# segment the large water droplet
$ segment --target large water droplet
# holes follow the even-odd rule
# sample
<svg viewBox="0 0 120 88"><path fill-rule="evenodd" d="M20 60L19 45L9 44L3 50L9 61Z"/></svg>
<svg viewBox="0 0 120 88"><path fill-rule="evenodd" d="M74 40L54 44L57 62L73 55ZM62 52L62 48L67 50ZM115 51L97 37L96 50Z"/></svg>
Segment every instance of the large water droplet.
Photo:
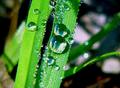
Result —
<svg viewBox="0 0 120 88"><path fill-rule="evenodd" d="M47 63L49 67L50 66L54 64L55 63L55 59L53 57L49 56L47 59Z"/></svg>
<svg viewBox="0 0 120 88"><path fill-rule="evenodd" d="M37 15L40 13L39 9L34 9L33 12L36 16Z"/></svg>
<svg viewBox="0 0 120 88"><path fill-rule="evenodd" d="M64 37L69 34L69 32L65 25L63 24L56 24L54 28L54 34L56 35L60 35L58 36Z"/></svg>
<svg viewBox="0 0 120 88"><path fill-rule="evenodd" d="M51 50L55 53L62 53L67 50L68 44L65 40L65 39L60 36L53 36L50 41L50 44L49 45Z"/></svg>
<svg viewBox="0 0 120 88"><path fill-rule="evenodd" d="M28 30L33 31L37 30L37 26L36 23L32 22L28 23Z"/></svg>

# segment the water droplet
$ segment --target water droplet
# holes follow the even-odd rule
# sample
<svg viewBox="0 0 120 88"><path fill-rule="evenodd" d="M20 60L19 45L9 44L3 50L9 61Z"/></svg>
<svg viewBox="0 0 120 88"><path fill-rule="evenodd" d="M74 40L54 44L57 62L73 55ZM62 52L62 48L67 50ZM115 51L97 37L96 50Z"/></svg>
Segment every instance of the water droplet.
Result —
<svg viewBox="0 0 120 88"><path fill-rule="evenodd" d="M49 56L47 59L47 63L49 67L50 66L54 64L55 63L55 59L53 57Z"/></svg>
<svg viewBox="0 0 120 88"><path fill-rule="evenodd" d="M60 77L60 80L64 79L62 78L64 77Z"/></svg>
<svg viewBox="0 0 120 88"><path fill-rule="evenodd" d="M44 19L42 21L42 25L45 26L47 21Z"/></svg>
<svg viewBox="0 0 120 88"><path fill-rule="evenodd" d="M46 57L46 54L43 54L43 57Z"/></svg>
<svg viewBox="0 0 120 88"><path fill-rule="evenodd" d="M73 44L74 43L74 39L73 38L69 38L69 44Z"/></svg>
<svg viewBox="0 0 120 88"><path fill-rule="evenodd" d="M64 24L56 24L54 28L54 34L57 35L61 36L62 37L66 37L64 36L68 35L69 32Z"/></svg>
<svg viewBox="0 0 120 88"><path fill-rule="evenodd" d="M70 10L70 7L66 4L65 3L64 8L67 12L68 11Z"/></svg>
<svg viewBox="0 0 120 88"><path fill-rule="evenodd" d="M34 51L38 54L39 54L39 50Z"/></svg>
<svg viewBox="0 0 120 88"><path fill-rule="evenodd" d="M45 50L48 50L48 48L49 47L45 46Z"/></svg>
<svg viewBox="0 0 120 88"><path fill-rule="evenodd" d="M28 30L32 31L36 31L37 30L37 26L36 23L32 22L31 22L29 23L28 24Z"/></svg>
<svg viewBox="0 0 120 88"><path fill-rule="evenodd" d="M58 65L55 65L55 69L57 72L60 68Z"/></svg>
<svg viewBox="0 0 120 88"><path fill-rule="evenodd" d="M39 67L39 65L36 65L37 70Z"/></svg>
<svg viewBox="0 0 120 88"><path fill-rule="evenodd" d="M87 59L90 57L90 54L88 53L84 53L83 56L86 60Z"/></svg>
<svg viewBox="0 0 120 88"><path fill-rule="evenodd" d="M63 68L63 70L67 70L71 68L70 67L69 65L65 65Z"/></svg>
<svg viewBox="0 0 120 88"><path fill-rule="evenodd" d="M53 8L55 8L56 2L55 0L50 0L50 6Z"/></svg>
<svg viewBox="0 0 120 88"><path fill-rule="evenodd" d="M39 9L34 9L33 12L36 16L37 15L40 13Z"/></svg>
<svg viewBox="0 0 120 88"><path fill-rule="evenodd" d="M36 73L34 73L33 77L36 78Z"/></svg>
<svg viewBox="0 0 120 88"><path fill-rule="evenodd" d="M65 40L63 40L65 39L60 36L53 36L50 41L50 44L49 45L51 50L55 53L62 53L67 50L68 44Z"/></svg>

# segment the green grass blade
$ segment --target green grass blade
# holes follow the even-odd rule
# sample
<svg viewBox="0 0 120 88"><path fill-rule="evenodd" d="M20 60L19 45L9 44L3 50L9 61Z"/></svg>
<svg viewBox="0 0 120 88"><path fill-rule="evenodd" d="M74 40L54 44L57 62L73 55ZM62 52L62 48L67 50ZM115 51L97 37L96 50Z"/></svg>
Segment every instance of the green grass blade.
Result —
<svg viewBox="0 0 120 88"><path fill-rule="evenodd" d="M71 44L68 45L68 50L67 48L66 52L59 54L61 53L56 52L56 53L51 50L50 46L51 38L55 37L55 33L53 33L54 29L54 26L57 24L61 24L61 23L65 25L67 28L69 32L67 36L60 39L62 40L59 41L63 41L65 39L69 44L71 41L71 39L73 35L74 30L76 23L77 15L80 2L80 0L57 0L57 2L55 10L56 11L55 14L55 18L54 20L52 33L50 38L49 41L48 46L47 44L48 50L47 48L44 54L44 58L43 56L42 61L40 67L38 71L38 75L36 80L36 84L35 88L59 88L60 86L60 84L62 80L62 76L64 75L64 71L63 68L66 63L67 63L69 52L71 50L69 50L71 46ZM50 63L48 62L47 61L47 57L48 59L50 55L55 61L55 63L51 66L47 65Z"/></svg>
<svg viewBox="0 0 120 88"><path fill-rule="evenodd" d="M69 61L75 59L76 58L81 54L89 50L90 48L91 50L91 48L94 44L96 42L102 39L103 38L114 29L117 27L118 27L118 26L120 23L120 13L119 13L115 15L109 23L105 24L105 25L101 30L101 31L96 34L89 39L89 40L82 44L77 46L76 47L71 49L71 51L69 55Z"/></svg>
<svg viewBox="0 0 120 88"><path fill-rule="evenodd" d="M33 88L34 83L35 79L33 75L34 75L36 68L36 66L39 60L39 56L41 48L44 35L45 29L45 25L50 13L51 9L49 7L49 0L32 0L32 3L30 8L28 17L27 22L26 29L24 33L22 44L20 51L20 54L18 67L17 74L15 82L15 88ZM30 26L29 23L30 23L33 22ZM28 26L29 24L29 28ZM32 28L31 26L32 24ZM36 24L33 24L34 23Z"/></svg>
<svg viewBox="0 0 120 88"><path fill-rule="evenodd" d="M100 56L94 58L85 62L86 63L81 64L78 66L72 68L66 71L65 76L66 77L67 77L76 73L87 66L93 64L97 62L105 59L111 56L120 56L120 52L110 52L105 54L104 54Z"/></svg>
<svg viewBox="0 0 120 88"><path fill-rule="evenodd" d="M2 58L4 62L7 67L7 68L10 73L13 69L16 64L17 66L18 60L19 52L22 40L24 30L25 24L25 22L22 22L20 26L14 35L12 39L6 42L4 52L2 56Z"/></svg>

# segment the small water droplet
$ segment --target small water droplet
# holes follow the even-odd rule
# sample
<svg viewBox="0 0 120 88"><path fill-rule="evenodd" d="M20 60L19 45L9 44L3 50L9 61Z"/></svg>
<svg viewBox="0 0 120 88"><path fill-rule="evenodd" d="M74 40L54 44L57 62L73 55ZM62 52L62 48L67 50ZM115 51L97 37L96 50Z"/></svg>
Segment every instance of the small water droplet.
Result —
<svg viewBox="0 0 120 88"><path fill-rule="evenodd" d="M65 39L60 36L53 36L50 41L50 44L49 45L51 50L55 53L62 53L67 50L68 44L65 40L63 40Z"/></svg>
<svg viewBox="0 0 120 88"><path fill-rule="evenodd" d="M68 11L70 10L70 7L66 4L65 3L64 8L67 12Z"/></svg>
<svg viewBox="0 0 120 88"><path fill-rule="evenodd" d="M36 31L37 30L37 26L36 23L32 22L31 22L29 23L28 24L28 30L32 31Z"/></svg>
<svg viewBox="0 0 120 88"><path fill-rule="evenodd" d="M64 36L68 35L69 31L68 30L64 24L56 24L54 28L54 34L57 35L61 36L62 37L66 37Z"/></svg>
<svg viewBox="0 0 120 88"><path fill-rule="evenodd" d="M57 72L60 68L58 65L55 65L55 69Z"/></svg>
<svg viewBox="0 0 120 88"><path fill-rule="evenodd" d="M56 2L55 0L50 0L50 6L53 8L55 8Z"/></svg>
<svg viewBox="0 0 120 88"><path fill-rule="evenodd" d="M63 68L63 70L67 70L71 68L70 67L69 65L65 65Z"/></svg>
<svg viewBox="0 0 120 88"><path fill-rule="evenodd" d="M38 54L39 54L39 50L34 51Z"/></svg>
<svg viewBox="0 0 120 88"><path fill-rule="evenodd" d="M87 59L90 57L90 54L88 53L84 53L83 56L86 60Z"/></svg>
<svg viewBox="0 0 120 88"><path fill-rule="evenodd" d="M39 9L34 9L33 12L36 16L37 15L40 13Z"/></svg>
<svg viewBox="0 0 120 88"><path fill-rule="evenodd" d="M55 63L55 59L53 57L49 56L47 59L47 63L49 67L50 66L54 64Z"/></svg>
<svg viewBox="0 0 120 88"><path fill-rule="evenodd" d="M74 43L74 39L73 38L69 38L69 44L73 44Z"/></svg>
<svg viewBox="0 0 120 88"><path fill-rule="evenodd" d="M39 65L36 65L36 68L39 68Z"/></svg>
<svg viewBox="0 0 120 88"><path fill-rule="evenodd" d="M45 46L45 50L48 50L48 48L49 47Z"/></svg>
<svg viewBox="0 0 120 88"><path fill-rule="evenodd" d="M64 79L62 78L64 77L60 77L60 80Z"/></svg>
<svg viewBox="0 0 120 88"><path fill-rule="evenodd" d="M46 57L46 54L43 54L43 57Z"/></svg>
<svg viewBox="0 0 120 88"><path fill-rule="evenodd" d="M47 21L44 19L42 21L42 25L45 26Z"/></svg>
<svg viewBox="0 0 120 88"><path fill-rule="evenodd" d="M33 77L36 78L36 73L34 73Z"/></svg>

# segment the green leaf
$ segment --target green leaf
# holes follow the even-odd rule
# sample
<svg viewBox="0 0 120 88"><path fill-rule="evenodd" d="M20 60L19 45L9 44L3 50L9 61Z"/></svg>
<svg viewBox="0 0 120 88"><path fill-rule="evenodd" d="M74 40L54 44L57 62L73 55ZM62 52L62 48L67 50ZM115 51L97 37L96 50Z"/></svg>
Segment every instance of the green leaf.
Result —
<svg viewBox="0 0 120 88"><path fill-rule="evenodd" d="M38 71L37 79L36 80L36 84L35 88L59 88L61 83L64 72L63 68L64 66L67 62L70 49L71 45L70 43L73 36L74 29L76 24L76 22L80 0L57 0L57 3L55 9L55 17L53 25L52 33L48 43L47 46L48 50L47 48L44 54L44 58L43 56L42 61L40 67ZM51 65L48 64L51 62L51 57L55 62ZM58 31L56 31L56 24L59 28L60 26L60 30ZM65 37L66 30L68 34L67 33ZM66 41L68 45L66 46ZM64 28L66 29L61 29ZM61 32L59 31L62 30ZM53 39L53 43L52 41ZM56 44L55 42L56 40Z"/></svg>
<svg viewBox="0 0 120 88"><path fill-rule="evenodd" d="M120 52L110 52L102 55L89 60L84 63L83 63L78 66L74 66L76 67L71 68L65 72L65 77L71 76L72 75L76 73L87 66L88 66L102 60L106 59L111 56L120 56Z"/></svg>
<svg viewBox="0 0 120 88"><path fill-rule="evenodd" d="M28 17L26 26L23 38L22 45L20 50L20 54L18 66L16 79L15 82L15 88L33 88L35 79L33 75L35 74L36 67L39 60L39 57L40 53L43 39L45 30L45 25L50 13L51 9L50 7L49 9L49 0L33 0L30 8Z"/></svg>
<svg viewBox="0 0 120 88"><path fill-rule="evenodd" d="M118 26L120 23L120 13L118 13L115 15L114 16L110 22L106 24L105 25L101 30L101 31L94 35L87 41L84 43L79 45L74 48L71 49L69 56L69 61L77 58L80 54L84 53L90 49L91 49L91 48L94 44L95 43L98 41L100 41L102 39L109 33L114 29L117 27L118 27Z"/></svg>

